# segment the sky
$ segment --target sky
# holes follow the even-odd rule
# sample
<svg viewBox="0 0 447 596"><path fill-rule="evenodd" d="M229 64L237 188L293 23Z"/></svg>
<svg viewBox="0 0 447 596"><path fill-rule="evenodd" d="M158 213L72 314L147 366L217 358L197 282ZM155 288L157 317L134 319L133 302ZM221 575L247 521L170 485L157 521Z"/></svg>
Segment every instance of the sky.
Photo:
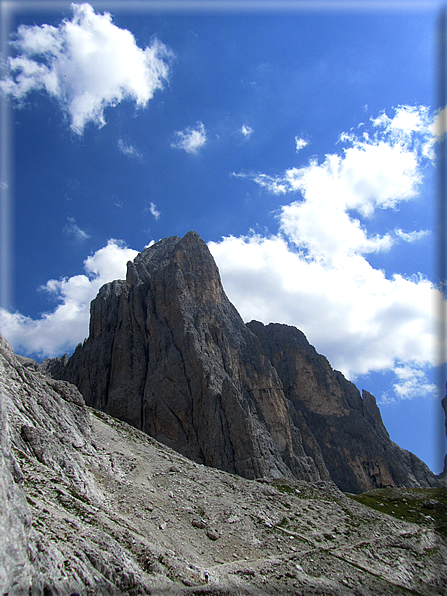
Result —
<svg viewBox="0 0 447 596"><path fill-rule="evenodd" d="M113 2L70 3L57 0L26 2L2 2L0 195L1 203L1 331L18 353L38 360L70 353L88 335L89 305L103 283L125 277L127 261L155 240L196 230L207 243L219 267L224 288L244 319L284 323L300 328L313 346L360 388L374 393L392 440L422 458L435 473L441 473L444 455L442 398L445 393L445 351L440 330L444 301L439 273L439 154L444 138L445 117L440 100L438 33L442 4L437 2L202 2Z"/></svg>

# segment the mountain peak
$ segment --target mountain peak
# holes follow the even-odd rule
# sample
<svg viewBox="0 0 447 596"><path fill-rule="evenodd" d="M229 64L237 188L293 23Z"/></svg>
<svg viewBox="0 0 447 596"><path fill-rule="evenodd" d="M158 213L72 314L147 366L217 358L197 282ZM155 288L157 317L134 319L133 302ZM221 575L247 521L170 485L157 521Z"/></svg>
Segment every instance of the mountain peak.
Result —
<svg viewBox="0 0 447 596"><path fill-rule="evenodd" d="M303 333L294 327L279 324L245 323L224 292L216 264L206 244L195 231L181 238L174 236L161 240L142 251L128 266L126 281L115 281L103 287L91 303L90 337L78 348L59 374L77 385L87 404L126 421L195 461L249 478L296 478L309 481L334 481L343 491L358 492L389 485L423 486L436 484L436 478L422 462L390 441L373 396L366 394L362 397L356 387L330 366L329 362L310 345Z"/></svg>

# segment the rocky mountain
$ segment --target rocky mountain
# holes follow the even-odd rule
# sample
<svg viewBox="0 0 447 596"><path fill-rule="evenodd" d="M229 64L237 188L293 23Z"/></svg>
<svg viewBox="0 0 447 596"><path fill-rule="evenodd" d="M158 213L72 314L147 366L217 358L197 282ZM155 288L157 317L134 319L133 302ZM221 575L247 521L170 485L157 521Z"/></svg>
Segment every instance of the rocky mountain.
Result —
<svg viewBox="0 0 447 596"><path fill-rule="evenodd" d="M290 594L330 596L431 596L447 594L447 497L445 489L380 488L355 498L344 494L331 482L311 483L292 479L250 480L195 463L126 423L86 406L80 392L67 382L54 380L35 370L31 362L18 358L0 335L0 593L6 596L118 596L163 595L266 596Z"/></svg>
<svg viewBox="0 0 447 596"><path fill-rule="evenodd" d="M424 463L392 442L383 424L374 397L367 392L360 394L356 387L331 367L326 358L318 354L298 329L280 324L264 325L255 321L245 324L224 292L217 267L205 243L194 231L181 238L171 236L147 248L128 264L127 278L104 285L92 302L89 338L68 359L59 359L43 364L55 377L69 381L78 387L88 405L129 423L194 461L248 478L294 478L307 481L334 481L341 490L359 493L370 489L396 485L412 487L436 486L437 480Z"/></svg>

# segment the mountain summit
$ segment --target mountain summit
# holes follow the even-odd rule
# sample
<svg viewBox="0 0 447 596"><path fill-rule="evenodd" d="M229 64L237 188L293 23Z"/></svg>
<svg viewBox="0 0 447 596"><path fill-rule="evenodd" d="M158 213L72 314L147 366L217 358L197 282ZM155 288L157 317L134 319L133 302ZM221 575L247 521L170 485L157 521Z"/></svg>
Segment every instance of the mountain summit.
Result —
<svg viewBox="0 0 447 596"><path fill-rule="evenodd" d="M359 492L391 485L417 486L435 486L438 481L423 462L391 441L383 423L374 397L367 392L363 394L311 346L302 332L291 326L252 321L246 325L223 291L218 269L206 244L195 232L190 232L181 239L176 236L164 239L147 248L128 264L126 279L105 284L92 302L89 338L79 345L69 360L52 364L53 375L76 384L88 404L128 423L195 461L249 478L295 478L308 481L334 481L342 491Z"/></svg>

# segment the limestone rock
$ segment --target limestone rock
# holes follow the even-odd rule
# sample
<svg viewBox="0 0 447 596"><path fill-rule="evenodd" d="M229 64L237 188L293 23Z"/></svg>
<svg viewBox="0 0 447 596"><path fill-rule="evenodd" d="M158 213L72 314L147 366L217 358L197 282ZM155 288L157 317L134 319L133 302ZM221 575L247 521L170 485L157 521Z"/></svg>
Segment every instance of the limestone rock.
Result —
<svg viewBox="0 0 447 596"><path fill-rule="evenodd" d="M354 384L346 380L341 373L332 369L328 361L311 346L302 332L291 326L275 324L264 325L253 320L248 325L249 329L258 336L265 351L278 373L286 396L291 405L291 416L300 429L307 428L307 432L302 434L306 451L316 462L323 461L332 480L343 490L351 492L362 492L372 488L395 485L414 486L438 486L437 480L424 463L412 454L402 449L392 442L384 425L374 396L364 390L361 394Z"/></svg>
<svg viewBox="0 0 447 596"><path fill-rule="evenodd" d="M127 281L115 281L102 287L91 306L90 336L74 353L64 370L64 378L77 385L88 404L126 421L196 461L250 478L263 477L291 477L293 473L309 480L321 478L318 469L294 439L280 380L275 370L265 357L258 339L246 326L224 293L217 268L206 244L192 231L181 240L176 237L166 239L147 249L128 264Z"/></svg>
<svg viewBox="0 0 447 596"><path fill-rule="evenodd" d="M213 529L209 529L206 534L209 539L214 541L218 540L220 536L218 532L219 531L217 531Z"/></svg>
<svg viewBox="0 0 447 596"><path fill-rule="evenodd" d="M127 278L104 285L91 305L90 335L67 362L49 363L48 368L57 376L75 384L89 405L127 422L195 461L249 478L297 478L309 481L332 481L345 491L358 492L386 485L422 486L436 484L436 479L421 461L392 443L383 425L374 397L366 392L361 396L356 387L331 368L326 358L318 354L298 329L284 325L264 325L254 321L246 325L224 292L217 267L206 245L194 231L182 238L167 238L147 248L128 264Z"/></svg>

